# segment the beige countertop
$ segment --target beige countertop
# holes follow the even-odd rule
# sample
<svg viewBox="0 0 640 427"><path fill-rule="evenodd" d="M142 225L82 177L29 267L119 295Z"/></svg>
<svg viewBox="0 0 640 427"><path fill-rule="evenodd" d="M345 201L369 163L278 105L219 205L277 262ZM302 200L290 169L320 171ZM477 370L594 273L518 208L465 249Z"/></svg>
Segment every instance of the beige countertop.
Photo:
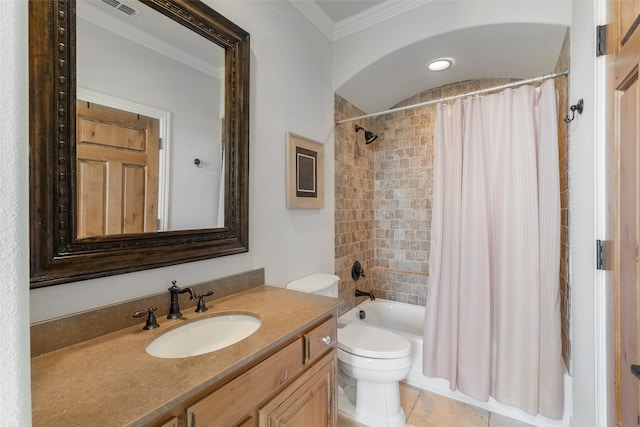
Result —
<svg viewBox="0 0 640 427"><path fill-rule="evenodd" d="M154 420L181 402L189 399L263 358L275 349L300 334L316 321L336 311L341 300L292 291L276 287L261 286L231 296L210 302L206 313L194 313L194 309L183 310L184 319L168 320L164 317L158 318L159 328L150 331L142 330L146 319L142 317L139 325L42 355L31 359L32 413L34 426L142 426ZM262 324L254 334L231 346L204 355L175 359L162 359L147 355L145 346L156 336L186 321L218 314L235 313L251 313L260 317Z"/></svg>

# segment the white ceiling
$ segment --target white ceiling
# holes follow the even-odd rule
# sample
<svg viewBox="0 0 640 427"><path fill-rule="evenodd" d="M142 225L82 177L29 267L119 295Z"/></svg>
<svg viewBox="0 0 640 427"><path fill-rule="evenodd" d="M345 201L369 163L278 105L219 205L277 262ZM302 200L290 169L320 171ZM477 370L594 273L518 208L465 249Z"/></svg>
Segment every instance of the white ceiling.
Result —
<svg viewBox="0 0 640 427"><path fill-rule="evenodd" d="M369 114L390 108L399 102L420 92L446 84L472 79L502 77L524 79L552 73L567 29L566 25L556 25L562 19L550 18L551 25L540 21L528 22L528 16L517 17L517 22L503 22L492 25L483 25L461 28L426 37L386 53L373 62L366 64L354 75L334 90L340 95ZM414 9L437 1L431 0L290 0L307 18L338 45L351 36L358 37L358 33L387 21L384 26L389 38L394 36L387 24L399 22ZM436 73L426 70L428 61L439 57L449 57L454 59L454 66L450 70ZM439 0L454 5L460 17L470 4L461 0ZM510 0L512 5L520 1L524 15L532 3L519 0ZM377 47L361 45L363 51ZM477 5L485 0L474 0ZM552 0L559 4L563 0ZM390 19L403 14L397 19Z"/></svg>

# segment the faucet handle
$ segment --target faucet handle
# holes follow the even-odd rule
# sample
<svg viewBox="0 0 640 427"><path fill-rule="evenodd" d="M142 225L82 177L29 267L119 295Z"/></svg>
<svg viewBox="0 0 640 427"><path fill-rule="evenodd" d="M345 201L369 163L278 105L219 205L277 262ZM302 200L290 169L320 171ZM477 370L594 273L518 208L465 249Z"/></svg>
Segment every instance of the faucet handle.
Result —
<svg viewBox="0 0 640 427"><path fill-rule="evenodd" d="M353 264L352 266L351 275L353 280L355 281L359 280L360 277L365 277L365 273L363 268L360 262L356 260Z"/></svg>
<svg viewBox="0 0 640 427"><path fill-rule="evenodd" d="M207 296L213 295L214 291L213 290L209 290L208 292L198 295L194 296L199 299L198 300L197 307L195 311L196 313L204 312L208 310L205 304L204 297Z"/></svg>
<svg viewBox="0 0 640 427"><path fill-rule="evenodd" d="M134 313L133 317L142 317L147 315L146 325L142 328L145 330L150 330L159 327L157 320L154 313L157 309L157 307L151 307L146 310L140 311Z"/></svg>
<svg viewBox="0 0 640 427"><path fill-rule="evenodd" d="M172 280L172 286L167 290L171 293L177 292L179 289L176 284L177 283L176 280Z"/></svg>

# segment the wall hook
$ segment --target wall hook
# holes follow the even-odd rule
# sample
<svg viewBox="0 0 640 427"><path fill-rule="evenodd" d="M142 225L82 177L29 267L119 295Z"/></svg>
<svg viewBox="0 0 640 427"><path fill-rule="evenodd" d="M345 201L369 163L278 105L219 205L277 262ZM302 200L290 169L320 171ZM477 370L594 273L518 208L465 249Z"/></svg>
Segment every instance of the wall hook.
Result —
<svg viewBox="0 0 640 427"><path fill-rule="evenodd" d="M195 158L193 162L198 168L202 168L203 166L201 160L199 158Z"/></svg>
<svg viewBox="0 0 640 427"><path fill-rule="evenodd" d="M568 115L565 116L564 121L565 123L569 123L573 121L574 120L576 111L579 113L577 114L582 114L584 105L583 99L579 99L578 103L573 105L569 108L572 113L572 117L571 115L570 119Z"/></svg>

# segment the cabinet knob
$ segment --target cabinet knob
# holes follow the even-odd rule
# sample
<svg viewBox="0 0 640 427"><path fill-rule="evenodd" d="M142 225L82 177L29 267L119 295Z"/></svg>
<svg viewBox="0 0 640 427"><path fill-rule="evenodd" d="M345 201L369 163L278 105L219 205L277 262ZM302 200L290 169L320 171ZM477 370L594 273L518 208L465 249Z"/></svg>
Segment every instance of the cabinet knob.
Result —
<svg viewBox="0 0 640 427"><path fill-rule="evenodd" d="M321 339L321 340L324 344L329 345L331 344L331 338L330 336L326 336L322 338Z"/></svg>

